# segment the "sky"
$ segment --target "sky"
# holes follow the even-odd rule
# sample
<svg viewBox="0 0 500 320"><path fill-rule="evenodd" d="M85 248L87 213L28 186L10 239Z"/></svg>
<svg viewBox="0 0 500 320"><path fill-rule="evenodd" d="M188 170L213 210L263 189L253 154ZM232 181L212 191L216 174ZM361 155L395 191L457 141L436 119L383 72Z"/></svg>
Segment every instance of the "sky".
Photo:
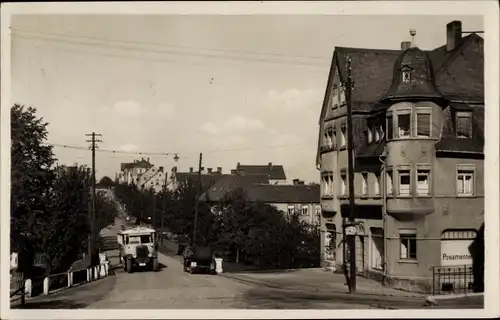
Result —
<svg viewBox="0 0 500 320"><path fill-rule="evenodd" d="M226 174L238 164L278 164L284 166L288 180L299 178L308 182L319 181L320 175L315 165L318 134L318 123L334 46L372 48L399 49L401 42L410 40L409 29L416 29L415 43L422 49L432 49L446 43L446 23L461 19L464 30L483 30L483 19L478 16L363 16L305 15L106 15L13 15L11 21L12 43L11 67L12 103L36 106L38 115L48 121L48 143L79 147L83 149L53 147L60 164L71 165L75 163L90 165L91 156L85 134L95 132L103 135L96 157L97 178L107 175L113 178L122 163L142 158L139 152L149 152L166 155L143 155L154 164L169 169L176 164L181 172L198 167L199 152L203 152L203 167L208 168L222 167ZM178 153L179 161L173 162L173 153ZM125 151L130 153L112 153L105 150Z"/></svg>

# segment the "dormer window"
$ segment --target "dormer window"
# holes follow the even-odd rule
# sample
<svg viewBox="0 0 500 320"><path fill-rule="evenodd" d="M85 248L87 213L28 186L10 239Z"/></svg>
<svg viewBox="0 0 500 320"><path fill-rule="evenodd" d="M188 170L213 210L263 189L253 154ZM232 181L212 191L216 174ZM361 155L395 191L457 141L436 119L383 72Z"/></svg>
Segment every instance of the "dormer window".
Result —
<svg viewBox="0 0 500 320"><path fill-rule="evenodd" d="M458 138L470 138L472 135L472 116L470 112L457 112L456 117L456 134Z"/></svg>
<svg viewBox="0 0 500 320"><path fill-rule="evenodd" d="M402 81L404 83L410 83L411 79L411 68L407 66L403 66L401 69Z"/></svg>

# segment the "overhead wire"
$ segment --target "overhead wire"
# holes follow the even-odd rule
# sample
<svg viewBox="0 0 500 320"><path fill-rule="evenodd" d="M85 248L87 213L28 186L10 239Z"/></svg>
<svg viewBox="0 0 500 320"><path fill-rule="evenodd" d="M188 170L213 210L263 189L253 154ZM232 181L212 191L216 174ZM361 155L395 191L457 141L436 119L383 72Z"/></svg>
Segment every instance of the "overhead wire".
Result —
<svg viewBox="0 0 500 320"><path fill-rule="evenodd" d="M145 156L174 156L176 155L178 156L182 153L176 152L164 152L158 151L154 152L142 151L128 151L112 149L106 149L96 148L96 152L102 152L107 153L128 155ZM261 149L290 147L293 146L310 145L310 142L305 142L303 143L287 144L275 145L271 145L255 147L236 148L224 149L214 149L201 151L199 152L206 153L231 152L243 151L247 151ZM45 142L45 146L46 145L68 149L83 150L88 151L90 148L79 146ZM193 152L193 154L197 154L198 152Z"/></svg>
<svg viewBox="0 0 500 320"><path fill-rule="evenodd" d="M315 56L299 55L293 55L280 53L268 52L262 52L241 50L213 48L199 47L180 45L166 44L152 43L119 39L106 38L85 36L70 34L57 33L51 32L39 32L35 31L12 28L11 31L25 33L54 36L57 37L66 37L84 39L88 40L103 41L107 43L111 42L115 42L138 45L142 45L162 47L178 48L194 50L198 50L220 52L235 53L251 55L272 56L296 58L322 60L326 63L330 63L330 58L326 57Z"/></svg>
<svg viewBox="0 0 500 320"><path fill-rule="evenodd" d="M196 52L164 50L126 46L109 43L100 43L67 39L24 35L13 33L12 35L14 38L30 40L37 40L47 42L55 42L88 47L113 49L122 50L129 52L151 53L167 55L177 55L185 58L185 57L189 56L201 58L206 58L228 60L248 62L259 62L279 64L320 68L325 68L326 64L316 64L300 62L301 61L264 58L222 55L204 53Z"/></svg>

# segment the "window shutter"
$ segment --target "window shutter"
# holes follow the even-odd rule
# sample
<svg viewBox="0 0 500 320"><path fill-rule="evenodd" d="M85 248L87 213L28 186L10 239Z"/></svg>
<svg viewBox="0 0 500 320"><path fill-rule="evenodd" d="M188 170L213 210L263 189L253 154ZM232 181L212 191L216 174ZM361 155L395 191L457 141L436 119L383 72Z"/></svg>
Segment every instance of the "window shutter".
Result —
<svg viewBox="0 0 500 320"><path fill-rule="evenodd" d="M422 136L430 136L430 114L417 114L417 135Z"/></svg>

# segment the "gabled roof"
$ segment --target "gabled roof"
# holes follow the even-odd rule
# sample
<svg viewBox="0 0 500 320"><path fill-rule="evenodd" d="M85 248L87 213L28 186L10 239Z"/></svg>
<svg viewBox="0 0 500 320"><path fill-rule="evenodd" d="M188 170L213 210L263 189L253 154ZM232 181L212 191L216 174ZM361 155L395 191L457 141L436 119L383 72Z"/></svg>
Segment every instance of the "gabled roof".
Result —
<svg viewBox="0 0 500 320"><path fill-rule="evenodd" d="M271 164L265 165L242 165L238 164L236 170L238 174L247 176L250 175L256 175L265 176L272 180L286 180L286 175L284 169L282 165L275 165Z"/></svg>
<svg viewBox="0 0 500 320"><path fill-rule="evenodd" d="M203 172L200 176L201 186L202 191L206 190L211 186L218 182L222 178L232 175L215 173L207 174L203 174ZM191 181L193 183L197 183L198 179L198 172L175 172L175 178L178 183L186 183Z"/></svg>
<svg viewBox="0 0 500 320"><path fill-rule="evenodd" d="M246 176L232 176L221 180L204 193L199 200L215 202L221 201L226 194L241 188L246 194L249 201L261 201L267 203L320 203L320 185L275 185L261 182L258 177Z"/></svg>
<svg viewBox="0 0 500 320"><path fill-rule="evenodd" d="M225 175L222 177L214 184L206 189L205 188L206 192L199 198L204 201L206 200L213 201L219 201L223 198L226 193L236 190L240 188L245 190L250 186L256 184L267 184L270 182L266 176L258 175L243 175L245 176L237 175Z"/></svg>
<svg viewBox="0 0 500 320"><path fill-rule="evenodd" d="M369 112L389 89L392 83L394 63L402 51L398 50L375 49L342 47L335 47L327 83L319 121L320 127L325 117L331 92L334 75L337 70L342 83L346 78L346 70L347 58L351 57L351 69L354 86L352 94L352 103L353 111L364 111ZM446 44L435 49L426 51L432 63L437 88L448 100L455 101L480 102L484 100L484 53L473 50L473 44L482 47L484 40L475 33L462 38L454 50L446 52ZM320 155L320 145L322 133L319 131L317 157L318 162ZM460 59L465 53L468 57Z"/></svg>

